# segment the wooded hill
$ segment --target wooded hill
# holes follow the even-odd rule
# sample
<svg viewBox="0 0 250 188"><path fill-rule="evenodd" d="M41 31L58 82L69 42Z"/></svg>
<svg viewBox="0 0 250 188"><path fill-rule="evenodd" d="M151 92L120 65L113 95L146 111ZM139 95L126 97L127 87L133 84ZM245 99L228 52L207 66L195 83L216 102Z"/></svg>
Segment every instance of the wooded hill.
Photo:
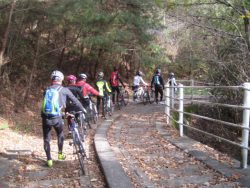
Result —
<svg viewBox="0 0 250 188"><path fill-rule="evenodd" d="M104 71L105 75L109 75L114 65L119 66L122 75L129 83L136 70L140 69L144 72L146 79L150 78L157 67L162 68L165 79L169 71L174 71L178 78L193 78L225 85L237 85L246 81L249 76L249 32L250 4L248 0L143 0L100 0L96 1L90 0L0 0L0 34L1 38L0 55L0 83L1 101L7 97L16 105L28 104L30 97L41 97L41 88L48 84L49 76L52 70L57 69L62 70L65 74L85 72L89 75L90 81L94 80L98 71Z"/></svg>

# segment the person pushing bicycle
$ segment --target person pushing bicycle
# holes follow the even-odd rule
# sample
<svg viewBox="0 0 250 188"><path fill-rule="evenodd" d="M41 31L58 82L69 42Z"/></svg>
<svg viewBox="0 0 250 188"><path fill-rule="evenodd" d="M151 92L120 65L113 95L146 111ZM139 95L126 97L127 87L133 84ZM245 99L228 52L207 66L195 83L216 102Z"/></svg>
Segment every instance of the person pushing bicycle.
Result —
<svg viewBox="0 0 250 188"><path fill-rule="evenodd" d="M63 129L64 123L62 110L66 108L67 104L66 102L67 98L71 100L81 111L85 110L82 105L80 101L76 98L68 88L62 86L62 81L64 80L64 76L62 72L57 70L52 72L51 77L51 85L45 90L44 95L41 114L42 120L43 135L44 143L44 149L46 154L47 160L47 166L52 168L53 164L50 149L51 131L53 126L55 130L57 135L58 145L58 160L65 160L66 156L63 152L63 148L64 138Z"/></svg>
<svg viewBox="0 0 250 188"><path fill-rule="evenodd" d="M124 88L125 88L125 86L121 79L120 75L117 68L115 67L114 66L114 71L111 73L110 82L111 87L112 91L112 101L114 105L116 103L114 102L118 102L118 98L120 93L119 85L119 81L121 83ZM116 100L115 99L115 93L117 94L116 96Z"/></svg>
<svg viewBox="0 0 250 188"><path fill-rule="evenodd" d="M104 74L103 72L99 72L98 75L96 85L100 94L103 97L98 96L97 99L97 110L99 114L100 110L99 112L100 106L101 101L102 103L102 116L105 117L104 110L104 104L105 100L107 97L112 91L110 87L109 86L108 82L105 80L104 79Z"/></svg>
<svg viewBox="0 0 250 188"><path fill-rule="evenodd" d="M142 72L141 71L137 71L135 76L134 77L133 85L132 88L134 92L134 94L133 99L135 100L137 96L136 94L138 90L138 87L139 89L141 83L146 86L149 85L143 80L142 76Z"/></svg>
<svg viewBox="0 0 250 188"><path fill-rule="evenodd" d="M101 96L100 93L89 84L85 81L87 80L87 75L83 73L82 73L78 75L80 76L79 77L77 82L76 83L76 87L77 85L80 89L82 93L83 97L82 103L85 108L88 108L90 103L89 93L90 94L92 94L96 96Z"/></svg>
<svg viewBox="0 0 250 188"><path fill-rule="evenodd" d="M160 93L160 101L164 100L163 99L163 98L164 82L162 77L161 74L161 70L159 69L157 69L154 76L152 77L151 84L151 90L154 86L155 92L155 99L157 104L158 102L158 93Z"/></svg>

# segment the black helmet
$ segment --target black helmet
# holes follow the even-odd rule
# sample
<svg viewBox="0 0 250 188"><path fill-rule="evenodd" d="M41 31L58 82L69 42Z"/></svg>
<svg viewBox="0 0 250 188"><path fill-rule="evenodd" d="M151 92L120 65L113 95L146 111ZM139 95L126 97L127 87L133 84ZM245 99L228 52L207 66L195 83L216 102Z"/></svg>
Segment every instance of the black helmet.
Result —
<svg viewBox="0 0 250 188"><path fill-rule="evenodd" d="M142 72L141 71L137 71L136 74L136 75L141 76L142 76Z"/></svg>

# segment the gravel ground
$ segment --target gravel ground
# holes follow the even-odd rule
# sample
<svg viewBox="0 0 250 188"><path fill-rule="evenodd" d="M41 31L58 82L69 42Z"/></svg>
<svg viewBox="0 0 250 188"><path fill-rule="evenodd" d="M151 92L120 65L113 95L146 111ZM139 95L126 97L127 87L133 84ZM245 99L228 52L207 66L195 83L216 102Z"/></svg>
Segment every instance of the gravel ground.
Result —
<svg viewBox="0 0 250 188"><path fill-rule="evenodd" d="M43 146L41 127L39 118L31 120L37 122L30 127L29 133L24 133L28 126L24 121L18 128L16 125L4 130L0 130L0 159L5 162L2 162L1 168L4 173L0 174L0 187L88 187L101 188L106 187L105 181L101 171L94 151L93 138L95 133L95 129L89 130L87 141L87 145L89 152L89 157L87 164L88 176L81 176L80 173L79 163L73 152L72 146L69 145L70 139L66 137L64 144L64 152L67 156L66 161L57 161L57 143L55 131L53 131L51 144L52 158L55 159L53 168L48 168L45 164L46 158ZM25 125L25 127L21 127L21 125ZM67 130L65 130L66 136L67 134ZM98 123L101 123L101 119Z"/></svg>

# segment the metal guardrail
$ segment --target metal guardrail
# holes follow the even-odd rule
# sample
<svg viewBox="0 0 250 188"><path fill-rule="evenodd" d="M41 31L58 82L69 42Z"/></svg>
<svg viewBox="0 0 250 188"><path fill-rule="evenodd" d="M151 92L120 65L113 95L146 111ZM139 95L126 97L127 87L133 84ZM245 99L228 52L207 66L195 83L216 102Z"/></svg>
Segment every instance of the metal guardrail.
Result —
<svg viewBox="0 0 250 188"><path fill-rule="evenodd" d="M183 136L183 127L197 131L215 138L219 139L236 146L240 147L242 151L242 155L241 168L247 168L248 156L248 150L250 150L248 145L249 137L249 133L250 127L249 129L250 109L250 83L245 83L240 86L220 86L216 85L196 86L194 85L190 86L186 86L179 84L178 86L172 87L168 85L165 86L165 95L166 99L165 104L165 112L167 116L167 124L170 124L170 119L178 123L179 127L179 132L180 136ZM224 106L222 107L241 109L243 110L242 116L243 118L242 124L236 124L229 122L224 121L192 113L186 112L184 110L184 100L187 100L187 98L184 98L184 90L187 88L206 88L235 89L243 89L244 92L243 105L234 105L204 101L197 100L193 100L193 95L190 100L194 103L199 103L209 105ZM230 140L196 128L188 125L184 124L184 118L183 118L185 114L195 117L215 122L229 126L237 128L242 130L242 139L241 144ZM171 111L179 112L179 117L176 121L171 115ZM178 104L179 108L178 110L174 108L174 104ZM178 95L177 97L176 88L178 89Z"/></svg>

